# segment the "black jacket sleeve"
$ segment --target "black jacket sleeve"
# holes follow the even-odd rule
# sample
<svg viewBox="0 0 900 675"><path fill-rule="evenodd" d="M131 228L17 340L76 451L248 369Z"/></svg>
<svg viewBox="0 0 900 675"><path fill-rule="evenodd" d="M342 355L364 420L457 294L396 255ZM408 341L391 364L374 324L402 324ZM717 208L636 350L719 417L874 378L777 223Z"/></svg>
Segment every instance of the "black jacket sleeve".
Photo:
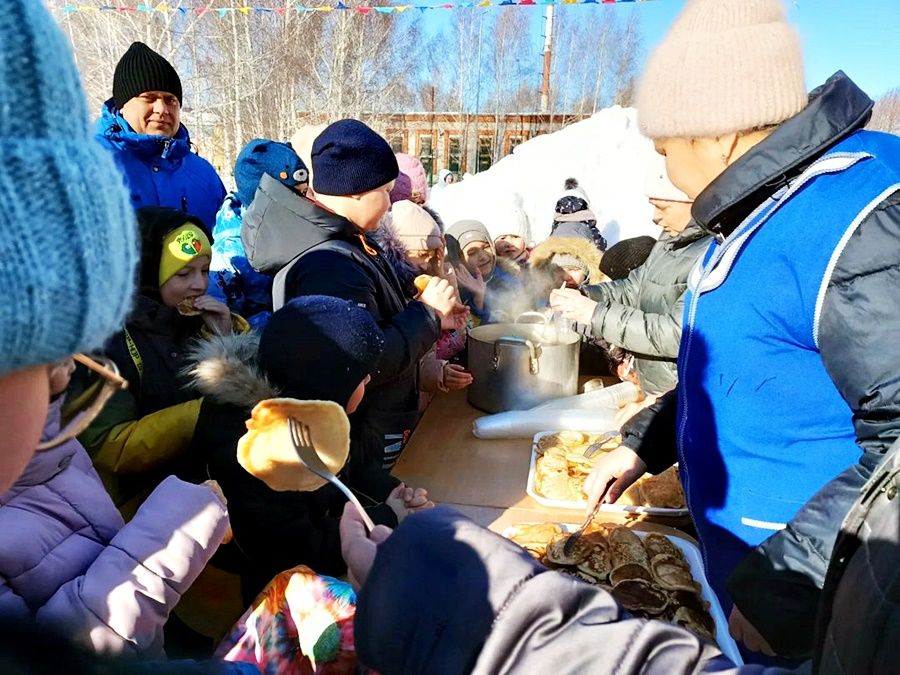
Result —
<svg viewBox="0 0 900 675"><path fill-rule="evenodd" d="M673 624L634 618L622 610L607 592L567 576L548 571L510 541L480 527L446 506L410 516L379 548L370 575L360 593L354 627L359 660L380 672L439 675L505 673L643 673L675 675L684 673L739 672L713 647ZM763 672L752 668L745 672Z"/></svg>
<svg viewBox="0 0 900 675"><path fill-rule="evenodd" d="M288 274L286 297L321 294L345 299L367 309L377 321L384 333L385 350L372 376L373 386L391 381L415 367L420 359L430 350L440 336L440 322L435 313L424 304L413 301L397 314L387 317L382 315L378 298L378 281L368 274L362 266L354 263L349 257L338 252L325 249L309 252Z"/></svg>
<svg viewBox="0 0 900 675"><path fill-rule="evenodd" d="M780 654L797 657L807 656L811 649L817 607L826 572L841 523L880 459L900 434L900 250L900 193L894 193L868 216L850 238L837 261L824 298L818 329L818 344L823 361L835 385L851 408L861 457L858 465L850 467L829 483L800 510L784 530L770 537L736 568L729 582L729 591L740 610Z"/></svg>
<svg viewBox="0 0 900 675"><path fill-rule="evenodd" d="M654 404L642 410L622 427L622 445L634 450L647 465L650 473L659 474L677 462L677 390L672 390L658 398Z"/></svg>

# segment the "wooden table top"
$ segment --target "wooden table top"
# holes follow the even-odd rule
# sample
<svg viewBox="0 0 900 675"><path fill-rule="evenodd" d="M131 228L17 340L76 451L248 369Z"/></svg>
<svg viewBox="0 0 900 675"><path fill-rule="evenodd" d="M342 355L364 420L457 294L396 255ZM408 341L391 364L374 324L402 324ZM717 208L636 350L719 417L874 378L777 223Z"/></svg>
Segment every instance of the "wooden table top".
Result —
<svg viewBox="0 0 900 675"><path fill-rule="evenodd" d="M531 439L507 439L485 440L476 438L472 433L472 425L475 419L485 414L468 405L465 390L438 395L427 410L392 473L411 487L425 487L434 501L454 506L480 524L500 533L511 524L521 522L544 522L581 523L585 514L580 511L550 508L540 504L526 494L526 484L530 461ZM647 522L645 518L602 512L597 518L609 522ZM676 531L666 525L678 525L684 521L668 519L658 519L662 529Z"/></svg>
<svg viewBox="0 0 900 675"><path fill-rule="evenodd" d="M468 405L465 391L456 391L438 395L424 414L393 472L398 477L412 487L425 487L434 501L468 505L506 508L515 507L532 508L540 506L525 494L526 481L529 468L531 444L530 439L513 439L481 440L472 435L472 426L475 419L486 414Z"/></svg>

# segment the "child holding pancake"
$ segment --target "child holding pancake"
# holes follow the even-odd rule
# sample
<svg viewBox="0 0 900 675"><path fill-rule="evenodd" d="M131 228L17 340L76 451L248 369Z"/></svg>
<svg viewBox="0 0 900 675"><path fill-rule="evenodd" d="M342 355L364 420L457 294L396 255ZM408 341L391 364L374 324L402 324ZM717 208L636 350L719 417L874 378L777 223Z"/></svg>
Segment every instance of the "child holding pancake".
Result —
<svg viewBox="0 0 900 675"><path fill-rule="evenodd" d="M200 407L200 400L177 374L184 366L184 355L190 342L201 337L249 330L246 321L230 312L227 306L207 295L211 249L210 239L199 219L175 209L152 207L138 210L141 254L136 304L122 331L111 338L105 350L129 383L128 389L117 393L100 416L80 438L92 456L96 468L114 501L127 518L164 477L182 470Z"/></svg>
<svg viewBox="0 0 900 675"><path fill-rule="evenodd" d="M330 484L311 491L275 491L239 464L237 445L247 431L246 421L258 402L279 397L308 401L331 401L344 408L351 421L364 397L371 372L384 350L384 335L369 313L348 301L326 296L304 296L291 301L273 315L260 337L250 334L216 338L199 346L191 372L196 390L204 396L191 453L203 461L206 475L218 481L228 501L235 542L227 547L233 570L240 574L243 595L248 604L273 576L297 565L306 565L318 573L339 577L347 571L341 556L338 524L346 498ZM377 463L380 438L375 436L367 448L354 438L347 463L339 476L356 494L376 523L393 526L411 511L432 505L425 491L406 488ZM315 444L317 435L324 450L323 419L307 419Z"/></svg>

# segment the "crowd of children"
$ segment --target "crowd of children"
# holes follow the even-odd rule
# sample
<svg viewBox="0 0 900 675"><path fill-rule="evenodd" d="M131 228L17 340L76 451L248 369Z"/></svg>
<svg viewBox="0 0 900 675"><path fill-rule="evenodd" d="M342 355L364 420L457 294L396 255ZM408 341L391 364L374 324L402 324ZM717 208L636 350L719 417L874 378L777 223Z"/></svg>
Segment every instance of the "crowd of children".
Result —
<svg viewBox="0 0 900 675"><path fill-rule="evenodd" d="M48 631L74 672L130 672L135 663L106 658L158 659L158 672L349 672L364 666L383 672L723 672L734 668L711 646L673 625L633 619L604 590L549 573L518 548L430 501L426 486L406 486L389 473L433 397L470 386L465 339L471 328L537 310L570 322L600 366L637 384L647 398L623 429L624 444L600 460L585 485L590 504L615 500L637 477L678 463L709 578L754 674L813 658L822 673L895 667L886 641L898 628L897 491L900 482L897 283L900 140L862 130L873 103L841 72L807 98L799 49L777 0L692 0L648 63L638 94L641 127L662 156L648 171L645 191L663 235L621 242L608 250L588 195L573 177L547 212L551 236L535 243L527 214L515 198L477 219L445 224L429 204L428 174L416 157L394 153L386 140L357 119L301 129L290 143L255 138L235 162L236 190L226 196L210 165L189 152L178 73L162 56L136 42L120 60L96 138L92 138L77 72L64 38L40 4L15 4L0 29L18 58L4 60L0 79L29 111L28 158L55 152L42 138L66 138L66 153L46 156L58 170L38 186L24 159L0 165L0 188L13 208L0 229L0 283L18 294L0 316L0 408L4 448L0 464L0 661L27 670L47 655L30 652L35 631ZM236 449L256 404L279 397L332 402L350 419L350 458L339 473L376 525L372 532L331 483L310 492L278 492L242 468ZM68 243L25 250L16 232L26 211L42 221L35 236ZM702 97L670 104L698 81L730 102L717 107ZM36 37L53 59L36 59L12 31ZM693 45L747 58L709 61ZM763 65L779 77L762 85L747 69ZM51 95L70 117L40 116ZM22 131L3 114L2 141ZM449 190L454 176L443 171L433 189ZM817 212L815 246L809 245L809 212ZM166 651L202 660L165 661Z"/></svg>

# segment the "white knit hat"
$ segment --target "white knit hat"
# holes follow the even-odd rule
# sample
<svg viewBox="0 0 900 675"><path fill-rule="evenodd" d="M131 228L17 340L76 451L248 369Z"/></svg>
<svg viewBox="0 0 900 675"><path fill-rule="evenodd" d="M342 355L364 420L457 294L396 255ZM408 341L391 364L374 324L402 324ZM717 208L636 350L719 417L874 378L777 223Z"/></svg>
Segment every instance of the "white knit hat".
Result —
<svg viewBox="0 0 900 675"><path fill-rule="evenodd" d="M646 172L645 179L644 192L648 198L664 201L683 202L691 202L692 200L672 183L668 176L664 158L660 155L655 153Z"/></svg>
<svg viewBox="0 0 900 675"><path fill-rule="evenodd" d="M706 138L778 124L800 112L807 103L801 50L798 36L785 19L782 0L689 0L666 37L649 58L639 85L636 99L641 131L651 138Z"/></svg>
<svg viewBox="0 0 900 675"><path fill-rule="evenodd" d="M521 199L516 194L509 198L502 198L489 207L484 217L484 222L494 242L503 235L514 235L523 238L527 245L531 243L531 231L528 217L521 205Z"/></svg>

